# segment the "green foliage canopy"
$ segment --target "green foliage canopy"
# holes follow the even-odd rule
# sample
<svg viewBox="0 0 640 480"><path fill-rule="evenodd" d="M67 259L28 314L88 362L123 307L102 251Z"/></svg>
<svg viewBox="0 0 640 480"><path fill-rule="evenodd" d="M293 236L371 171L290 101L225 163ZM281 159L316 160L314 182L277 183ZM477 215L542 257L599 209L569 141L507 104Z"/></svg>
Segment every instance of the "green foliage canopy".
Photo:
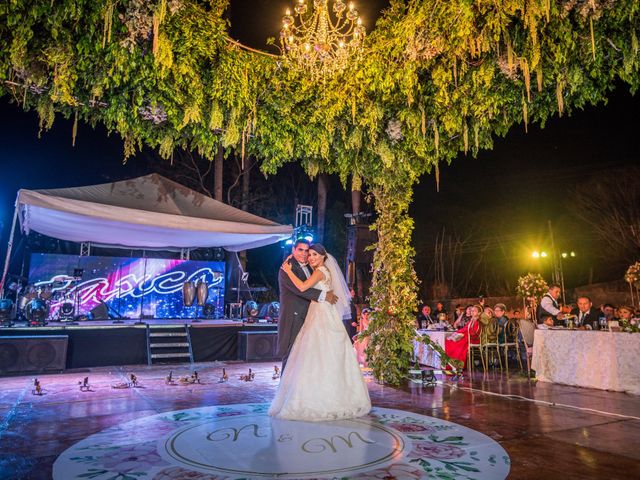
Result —
<svg viewBox="0 0 640 480"><path fill-rule="evenodd" d="M515 123L545 122L550 115L604 100L618 77L637 89L639 4L635 0L426 0L394 1L368 36L364 56L343 73L316 83L297 71L287 71L278 59L243 50L227 40L227 26L223 17L228 1L169 0L8 0L0 8L0 95L11 95L27 109L37 108L44 128L50 127L56 111L92 123L101 122L124 138L127 157L144 143L159 150L167 158L176 147L194 149L211 159L220 144L258 156L265 172L273 172L286 161L301 160L311 174L322 171L372 180L389 167L405 169L415 178L459 153L492 147L492 134L503 134ZM143 110L158 108L167 115L164 121L144 119ZM388 133L395 122L395 135Z"/></svg>

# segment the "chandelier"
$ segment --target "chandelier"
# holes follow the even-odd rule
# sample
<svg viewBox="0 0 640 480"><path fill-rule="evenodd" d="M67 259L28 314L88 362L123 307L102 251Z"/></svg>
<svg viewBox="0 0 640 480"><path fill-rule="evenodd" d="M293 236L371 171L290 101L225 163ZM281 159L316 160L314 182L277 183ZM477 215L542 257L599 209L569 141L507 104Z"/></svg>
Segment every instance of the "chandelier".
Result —
<svg viewBox="0 0 640 480"><path fill-rule="evenodd" d="M283 57L289 66L298 69L315 78L324 77L343 71L348 64L360 51L366 32L358 12L355 8L353 2L348 5L342 0L333 0L330 12L329 0L313 0L313 8L309 10L306 0L297 0L294 9L294 15L288 8L282 21L283 25L280 35L281 51Z"/></svg>

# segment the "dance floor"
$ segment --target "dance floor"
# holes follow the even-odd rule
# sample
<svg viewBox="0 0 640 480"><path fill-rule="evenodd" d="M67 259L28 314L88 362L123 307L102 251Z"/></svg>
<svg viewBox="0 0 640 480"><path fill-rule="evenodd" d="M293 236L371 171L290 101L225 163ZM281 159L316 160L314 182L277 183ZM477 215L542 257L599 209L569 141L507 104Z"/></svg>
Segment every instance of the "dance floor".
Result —
<svg viewBox="0 0 640 480"><path fill-rule="evenodd" d="M399 390L382 386L367 378L374 410L363 419L325 423L273 421L265 414L279 381L272 379L273 363L201 363L193 366L147 366L100 368L39 377L44 394L33 395L33 377L6 377L0 379L0 479L55 479L90 478L151 479L312 478L393 478L490 479L511 478L535 479L638 478L640 459L640 396L542 383L532 383L518 373L480 373L460 381L447 378L432 388L411 384ZM137 388L113 388L130 382L130 373L137 375ZM256 377L250 382L239 379L251 367ZM80 391L79 384L88 376L90 391ZM192 370L196 369L201 383L190 384ZM228 382L218 383L224 366L229 376ZM171 370L173 383L164 381Z"/></svg>

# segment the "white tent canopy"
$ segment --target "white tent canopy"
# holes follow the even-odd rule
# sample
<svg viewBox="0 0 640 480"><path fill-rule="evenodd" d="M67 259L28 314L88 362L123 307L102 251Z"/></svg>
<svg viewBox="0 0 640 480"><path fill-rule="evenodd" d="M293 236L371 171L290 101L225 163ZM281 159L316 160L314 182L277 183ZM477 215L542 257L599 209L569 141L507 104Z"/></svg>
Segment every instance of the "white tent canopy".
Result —
<svg viewBox="0 0 640 480"><path fill-rule="evenodd" d="M239 251L271 244L292 236L292 226L279 224L224 204L156 174L108 184L47 190L19 190L16 209L22 230L27 233L33 231L59 239L82 243L89 242L96 245L146 249L185 249L201 247L222 247L231 251Z"/></svg>

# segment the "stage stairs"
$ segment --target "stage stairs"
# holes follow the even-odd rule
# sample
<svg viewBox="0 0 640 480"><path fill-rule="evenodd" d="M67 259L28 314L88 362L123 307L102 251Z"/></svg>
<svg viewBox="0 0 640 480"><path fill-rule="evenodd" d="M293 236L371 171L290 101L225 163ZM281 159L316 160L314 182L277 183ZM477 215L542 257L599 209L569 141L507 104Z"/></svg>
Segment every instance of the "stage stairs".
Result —
<svg viewBox="0 0 640 480"><path fill-rule="evenodd" d="M192 349L189 329L189 325L159 325L155 326L147 325L147 353L148 365L163 363L193 363L193 353Z"/></svg>

